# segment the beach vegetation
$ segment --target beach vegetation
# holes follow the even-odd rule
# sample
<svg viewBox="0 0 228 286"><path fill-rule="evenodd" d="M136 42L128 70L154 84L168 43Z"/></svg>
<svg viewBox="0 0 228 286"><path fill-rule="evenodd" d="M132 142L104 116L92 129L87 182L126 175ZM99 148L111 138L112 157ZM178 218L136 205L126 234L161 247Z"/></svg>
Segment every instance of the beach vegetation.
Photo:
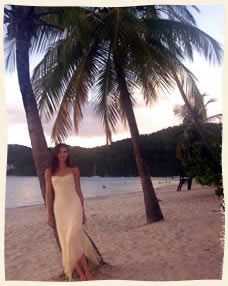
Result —
<svg viewBox="0 0 228 286"><path fill-rule="evenodd" d="M205 103L204 100L208 95L200 93L198 89L192 89L190 85L187 90L187 95L189 103L190 103L195 116L200 123L204 133L211 145L214 153L217 159L215 163L212 156L195 127L192 116L188 111L185 104L176 106L174 109L174 113L182 120L184 129L183 134L177 146L177 157L181 162L186 171L186 175L196 178L196 181L202 185L215 185L219 191L216 193L220 194L223 188L222 177L221 155L222 139L222 126L221 122L222 114L216 114L208 117L207 104L213 104L216 100L212 98ZM209 124L209 123L217 120L221 123L215 124Z"/></svg>

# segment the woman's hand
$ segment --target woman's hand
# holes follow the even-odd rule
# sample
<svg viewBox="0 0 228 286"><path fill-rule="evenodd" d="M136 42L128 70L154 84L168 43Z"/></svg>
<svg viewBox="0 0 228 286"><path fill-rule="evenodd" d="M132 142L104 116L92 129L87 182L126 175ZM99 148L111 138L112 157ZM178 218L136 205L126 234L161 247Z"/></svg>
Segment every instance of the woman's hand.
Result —
<svg viewBox="0 0 228 286"><path fill-rule="evenodd" d="M86 223L86 219L85 212L83 210L83 214L82 223L85 224Z"/></svg>
<svg viewBox="0 0 228 286"><path fill-rule="evenodd" d="M53 228L55 225L55 220L53 216L51 215L49 215L48 218L48 225Z"/></svg>

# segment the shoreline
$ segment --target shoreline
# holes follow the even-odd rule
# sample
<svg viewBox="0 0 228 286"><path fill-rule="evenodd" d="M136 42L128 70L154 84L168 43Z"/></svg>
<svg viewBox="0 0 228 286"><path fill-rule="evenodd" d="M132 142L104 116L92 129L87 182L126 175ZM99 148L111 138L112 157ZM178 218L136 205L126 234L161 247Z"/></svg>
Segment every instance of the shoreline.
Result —
<svg viewBox="0 0 228 286"><path fill-rule="evenodd" d="M181 192L176 192L176 185L171 185L155 190L165 220L150 224L146 222L143 193L140 191L136 192L85 199L85 206L87 221L85 229L92 238L108 265L101 267L93 272L96 280L127 280L150 281L176 281L185 280L222 279L221 272L224 250L221 244L221 235L224 231L224 221L219 202L214 193L213 187L202 187L194 183L191 191L186 190L186 185ZM56 244L52 229L47 225L44 204L36 206L6 210L5 237L5 258L6 280L33 281L66 281L63 272L60 253Z"/></svg>
<svg viewBox="0 0 228 286"><path fill-rule="evenodd" d="M84 200L102 199L107 197L118 196L127 195L129 194L140 193L144 192L141 190L139 191L131 191L115 193L106 194L102 195L98 195L93 197L85 197ZM5 207L5 210L11 210L23 208L34 207L39 206L43 206L45 205L44 202L42 203L32 205L28 205L15 207ZM179 184L169 183L161 183L160 185L155 188L154 188L156 193L157 189L158 190L165 188L167 188L169 186L176 186Z"/></svg>
<svg viewBox="0 0 228 286"><path fill-rule="evenodd" d="M100 200L104 199L108 197L122 196L126 195L142 193L142 191L134 191L130 192L114 194L100 195L99 195L95 197L92 197L84 198L85 202L87 200ZM42 206L46 206L45 205L44 203L40 204L39 204L27 206L22 206L10 208L5 208L5 211L17 210L18 209L30 208Z"/></svg>

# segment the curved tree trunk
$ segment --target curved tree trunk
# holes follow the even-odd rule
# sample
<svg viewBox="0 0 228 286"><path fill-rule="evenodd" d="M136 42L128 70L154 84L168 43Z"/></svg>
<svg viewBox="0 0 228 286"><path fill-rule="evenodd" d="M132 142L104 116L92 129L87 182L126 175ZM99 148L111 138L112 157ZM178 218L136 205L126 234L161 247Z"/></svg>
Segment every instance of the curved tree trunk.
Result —
<svg viewBox="0 0 228 286"><path fill-rule="evenodd" d="M45 202L45 184L44 173L49 164L49 156L50 156L46 141L44 135L38 110L30 79L29 66L29 42L28 42L22 38L21 40L20 38L16 40L16 61L18 77L20 89L22 96L27 122L32 148L32 153L36 170L40 183L42 195Z"/></svg>
<svg viewBox="0 0 228 286"><path fill-rule="evenodd" d="M30 79L29 64L29 41L23 40L23 35L19 35L16 41L16 62L18 77L19 85L22 96L23 103L27 121L28 129L32 147L32 154L37 174L40 184L42 195L44 201L46 204L45 197L45 180L44 176L45 170L49 165L49 159L50 154L47 145L44 135L42 126L38 111L37 106ZM54 227L54 235L56 239L58 247L60 247L59 241L56 229Z"/></svg>
<svg viewBox="0 0 228 286"><path fill-rule="evenodd" d="M187 98L180 81L175 71L172 69L173 76L175 80L182 97L185 103L185 104L189 111L191 115L195 126L197 131L199 134L202 140L209 152L210 152L211 156L215 163L219 165L219 162L216 154L213 148L207 138L203 130L202 129L201 125L194 113L190 104Z"/></svg>
<svg viewBox="0 0 228 286"><path fill-rule="evenodd" d="M115 69L117 74L117 79L119 84L121 95L129 126L133 144L137 167L141 181L144 195L144 199L146 214L146 218L148 223L156 222L164 219L153 187L148 168L144 158L140 142L140 138L135 117L132 104L128 90L123 69L121 63L115 54L114 57Z"/></svg>

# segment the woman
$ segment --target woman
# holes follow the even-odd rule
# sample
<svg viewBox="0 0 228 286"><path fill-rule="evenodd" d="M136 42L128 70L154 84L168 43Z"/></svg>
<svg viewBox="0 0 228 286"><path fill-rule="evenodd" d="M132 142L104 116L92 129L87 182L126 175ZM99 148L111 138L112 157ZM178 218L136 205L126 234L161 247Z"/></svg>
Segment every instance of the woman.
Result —
<svg viewBox="0 0 228 286"><path fill-rule="evenodd" d="M86 219L82 194L80 184L80 172L78 168L71 166L68 146L64 144L58 144L54 150L52 161L52 166L45 171L46 191L46 200L48 223L50 227L54 227L56 222L56 227L58 234L62 252L62 260L64 268L64 271L69 280L72 280L72 273L75 268L78 273L81 281L90 280L93 278L89 270L86 257L94 263L99 264L100 258L83 230L82 224L85 224ZM54 190L54 195L52 191L52 186Z"/></svg>

